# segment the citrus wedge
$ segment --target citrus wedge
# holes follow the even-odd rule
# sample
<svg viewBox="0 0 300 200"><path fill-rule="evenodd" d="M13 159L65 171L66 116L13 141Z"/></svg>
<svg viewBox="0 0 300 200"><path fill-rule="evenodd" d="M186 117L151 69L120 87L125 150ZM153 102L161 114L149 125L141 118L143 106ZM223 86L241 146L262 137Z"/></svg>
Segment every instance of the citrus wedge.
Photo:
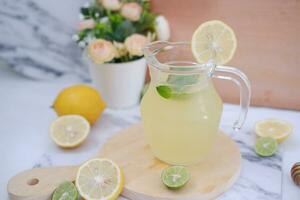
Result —
<svg viewBox="0 0 300 200"><path fill-rule="evenodd" d="M88 161L80 167L77 173L76 181L76 185L78 190L80 194L84 199L91 200L116 200L122 191L124 183L124 179L121 170L113 161L106 159L93 159Z"/></svg>
<svg viewBox="0 0 300 200"><path fill-rule="evenodd" d="M90 125L88 121L86 119L79 115L65 115L60 117L59 117L55 120L52 123L50 127L50 135L53 141L59 146L65 148L71 148L75 147L79 145L85 140L88 135L90 131Z"/></svg>
<svg viewBox="0 0 300 200"><path fill-rule="evenodd" d="M206 63L210 60L213 60L216 64L221 65L225 64L231 60L234 54L236 49L237 43L236 37L234 32L229 26L222 22L217 20L211 20L213 21L208 21L200 25L194 33L192 39L191 45L193 54L198 63Z"/></svg>
<svg viewBox="0 0 300 200"><path fill-rule="evenodd" d="M279 143L283 141L291 134L293 129L291 124L285 121L277 119L268 119L257 122L255 125L255 133L260 137L271 137L277 140L278 144Z"/></svg>

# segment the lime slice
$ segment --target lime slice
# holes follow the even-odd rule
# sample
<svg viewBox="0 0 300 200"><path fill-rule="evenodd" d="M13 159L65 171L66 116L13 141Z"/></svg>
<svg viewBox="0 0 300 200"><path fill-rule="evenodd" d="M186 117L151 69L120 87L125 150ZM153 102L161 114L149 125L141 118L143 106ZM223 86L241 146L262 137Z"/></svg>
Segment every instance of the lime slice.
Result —
<svg viewBox="0 0 300 200"><path fill-rule="evenodd" d="M276 119L267 119L257 122L255 125L255 132L258 136L263 137L271 137L277 140L278 144L279 143L283 141L288 138L288 137L292 132L293 129L291 124L282 120Z"/></svg>
<svg viewBox="0 0 300 200"><path fill-rule="evenodd" d="M66 181L58 186L58 187L54 192L52 196L52 200L77 200L78 198L78 193L76 188L74 184L71 182Z"/></svg>
<svg viewBox="0 0 300 200"><path fill-rule="evenodd" d="M274 138L270 137L260 137L262 138L258 138L256 143L255 150L257 154L264 157L271 156L277 151L277 142Z"/></svg>
<svg viewBox="0 0 300 200"><path fill-rule="evenodd" d="M116 200L122 191L124 183L124 177L122 172L119 166L112 161L108 159L93 159L88 161L80 167L77 173L76 181L76 185L80 195L85 199L90 200Z"/></svg>
<svg viewBox="0 0 300 200"><path fill-rule="evenodd" d="M65 148L71 148L75 147L79 145L85 140L88 135L90 131L90 125L88 121L83 117L79 115L66 115L58 117L56 120L55 119L52 123L50 127L50 135L53 141L59 146Z"/></svg>
<svg viewBox="0 0 300 200"><path fill-rule="evenodd" d="M210 60L213 60L216 64L221 65L225 64L231 60L235 52L237 44L236 37L234 32L229 26L222 22L217 20L211 20L213 21L208 21L200 25L194 33L192 39L191 45L193 54L198 63L206 63Z"/></svg>
<svg viewBox="0 0 300 200"><path fill-rule="evenodd" d="M163 170L161 176L162 181L168 188L173 189L178 189L185 185L188 181L190 179L190 175L187 169L188 168L186 168L182 166L172 166Z"/></svg>

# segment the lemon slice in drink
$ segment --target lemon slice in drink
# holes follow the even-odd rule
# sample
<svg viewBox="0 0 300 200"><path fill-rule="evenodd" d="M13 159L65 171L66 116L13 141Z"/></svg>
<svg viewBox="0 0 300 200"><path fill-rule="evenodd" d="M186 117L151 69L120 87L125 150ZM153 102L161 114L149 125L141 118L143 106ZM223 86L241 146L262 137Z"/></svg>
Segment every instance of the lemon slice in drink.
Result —
<svg viewBox="0 0 300 200"><path fill-rule="evenodd" d="M106 159L92 159L87 162L80 167L77 173L76 181L76 185L78 190L80 194L84 199L91 200L116 200L122 191L124 183L124 179L121 170L113 161Z"/></svg>
<svg viewBox="0 0 300 200"><path fill-rule="evenodd" d="M88 135L90 131L90 125L88 121L84 118L82 116L76 115L66 115L59 117L55 120L52 123L50 127L50 135L53 141L59 146L65 148L71 148L75 147L79 145L85 140Z"/></svg>
<svg viewBox="0 0 300 200"><path fill-rule="evenodd" d="M66 181L58 186L58 187L54 192L52 196L52 200L78 200L78 193L76 188L74 184L71 182Z"/></svg>
<svg viewBox="0 0 300 200"><path fill-rule="evenodd" d="M211 20L213 21L208 21L200 25L194 33L192 39L191 45L193 54L198 63L206 63L210 60L212 60L219 65L223 65L229 62L232 58L234 54L236 49L237 43L236 37L234 32L229 26L222 22L217 20Z"/></svg>
<svg viewBox="0 0 300 200"><path fill-rule="evenodd" d="M279 143L283 141L291 134L293 129L291 124L282 120L276 119L267 119L257 122L255 125L255 131L258 136L263 137L271 137L277 140L278 144Z"/></svg>

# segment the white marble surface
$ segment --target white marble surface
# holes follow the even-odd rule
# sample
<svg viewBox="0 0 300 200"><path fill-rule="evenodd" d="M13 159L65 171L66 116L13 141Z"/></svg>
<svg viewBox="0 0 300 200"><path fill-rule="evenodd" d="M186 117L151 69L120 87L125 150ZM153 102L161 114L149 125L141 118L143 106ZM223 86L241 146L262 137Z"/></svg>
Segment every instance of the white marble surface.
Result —
<svg viewBox="0 0 300 200"><path fill-rule="evenodd" d="M51 121L55 118L55 114L50 107L56 95L62 88L72 84L80 82L81 80L72 75L62 77L53 81L45 82L38 82L26 79L3 67L0 70L0 81L1 101L0 108L1 112L0 117L0 150L1 154L0 187L0 199L7 199L6 186L8 179L18 172L34 167L58 165L68 165L79 164L86 160L94 155L106 138L122 128L128 126L133 123L140 121L140 116L137 108L119 111L105 111L102 117L94 127L86 142L81 146L74 150L63 150L57 147L50 139L48 135L48 128ZM248 118L244 128L241 132L233 135L241 147L241 151L243 155L243 168L241 177L232 189L220 198L220 200L239 199L254 200L252 199L269 200L281 199L281 175L283 179L283 191L282 195L284 200L294 200L299 199L300 193L300 189L294 186L291 181L289 174L289 168L293 162L299 161L299 154L300 150L299 145L300 137L299 132L300 128L299 124L300 112L254 107L250 109ZM274 157L265 159L261 159L254 154L252 148L253 138L252 127L255 121L269 117L276 117L290 121L295 127L294 133L282 146L284 162L282 176L280 170L280 153ZM238 106L225 104L222 126L222 129L231 134L230 126L238 110ZM240 143L244 141L247 145Z"/></svg>
<svg viewBox="0 0 300 200"><path fill-rule="evenodd" d="M74 31L78 17L78 8L86 0L0 0L0 60L4 61L16 70L28 76L38 79L53 79L55 80L37 82L23 77L4 68L0 68L0 156L1 160L0 175L0 199L7 199L6 184L9 178L18 172L33 167L56 165L79 164L94 155L103 141L116 131L140 120L137 108L118 112L106 111L101 119L94 128L88 140L79 148L71 151L61 150L52 143L47 134L50 122L55 118L55 113L49 108L56 95L63 87L83 81L88 79L87 72L81 63L80 53L71 39L71 35ZM293 184L290 178L289 171L292 164L300 159L300 123L300 112L262 108L251 108L244 128L241 133L234 136L239 142L244 157L242 177L232 190L220 199L257 199L264 200L273 199L295 200L300 198L300 189ZM256 120L275 117L287 120L295 126L294 134L282 145L283 153L269 159L257 159L251 148L252 136L251 129ZM229 131L230 124L237 112L238 106L226 105L223 118L222 129ZM280 172L280 156L283 155L282 176ZM240 143L246 142L247 146Z"/></svg>

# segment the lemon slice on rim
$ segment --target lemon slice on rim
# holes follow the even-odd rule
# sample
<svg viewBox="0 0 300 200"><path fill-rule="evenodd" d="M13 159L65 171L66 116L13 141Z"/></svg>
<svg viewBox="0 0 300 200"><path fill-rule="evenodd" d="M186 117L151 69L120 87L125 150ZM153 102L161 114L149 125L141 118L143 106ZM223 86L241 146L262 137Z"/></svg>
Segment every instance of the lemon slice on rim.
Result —
<svg viewBox="0 0 300 200"><path fill-rule="evenodd" d="M198 63L206 63L210 60L212 60L219 65L223 65L229 62L232 58L234 54L236 49L237 43L236 37L234 32L229 26L222 22L217 20L211 20L213 21L208 21L200 25L194 33L192 39L191 45L193 54Z"/></svg>
<svg viewBox="0 0 300 200"><path fill-rule="evenodd" d="M91 200L116 200L122 191L124 183L124 178L121 169L113 161L106 159L93 159L88 161L80 167L77 173L76 181L76 185L78 190L80 194L84 199Z"/></svg>
<svg viewBox="0 0 300 200"><path fill-rule="evenodd" d="M283 141L291 134L293 129L292 126L292 125L285 121L277 119L265 119L267 120L263 120L256 123L254 128L257 135L261 137L271 137L277 140L278 144L279 143Z"/></svg>
<svg viewBox="0 0 300 200"><path fill-rule="evenodd" d="M75 147L79 145L85 140L88 135L90 131L90 125L88 121L86 119L79 115L65 115L60 117L59 117L55 120L52 123L50 127L50 135L53 141L59 146L65 148L71 148Z"/></svg>

